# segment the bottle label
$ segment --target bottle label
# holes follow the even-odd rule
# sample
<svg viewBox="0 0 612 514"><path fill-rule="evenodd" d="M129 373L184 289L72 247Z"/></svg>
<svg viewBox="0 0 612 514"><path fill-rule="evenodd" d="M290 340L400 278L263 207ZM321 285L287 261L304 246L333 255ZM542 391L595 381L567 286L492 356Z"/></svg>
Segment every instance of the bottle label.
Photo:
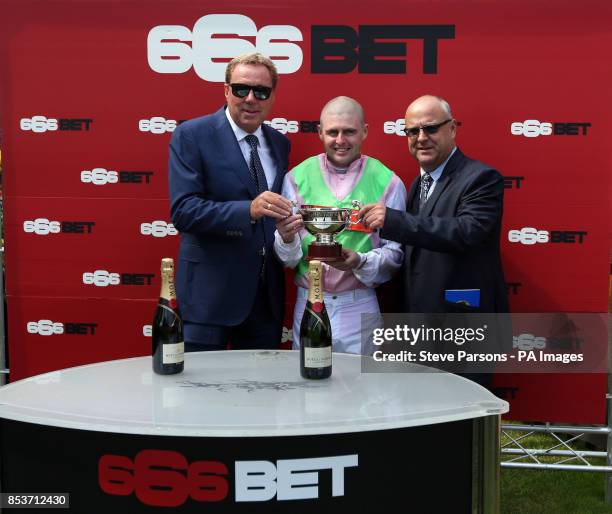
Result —
<svg viewBox="0 0 612 514"><path fill-rule="evenodd" d="M309 266L309 280L308 301L313 305L320 303L322 308L323 298L322 271L322 265L320 261L310 261Z"/></svg>
<svg viewBox="0 0 612 514"><path fill-rule="evenodd" d="M163 344L162 353L163 351L162 360L163 364L174 364L179 363L184 361L184 341L179 343L171 344Z"/></svg>
<svg viewBox="0 0 612 514"><path fill-rule="evenodd" d="M172 308L176 308L176 295L174 279L174 273L173 268L162 268L161 275L161 286L160 297L168 301Z"/></svg>
<svg viewBox="0 0 612 514"><path fill-rule="evenodd" d="M326 347L320 348L304 347L304 366L307 368L321 368L328 367L332 365L332 349L330 345Z"/></svg>

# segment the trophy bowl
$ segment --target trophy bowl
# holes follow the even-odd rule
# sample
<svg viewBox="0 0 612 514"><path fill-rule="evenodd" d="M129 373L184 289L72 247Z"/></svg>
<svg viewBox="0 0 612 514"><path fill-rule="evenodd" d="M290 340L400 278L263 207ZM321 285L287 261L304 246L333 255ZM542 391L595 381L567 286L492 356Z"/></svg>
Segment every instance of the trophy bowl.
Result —
<svg viewBox="0 0 612 514"><path fill-rule="evenodd" d="M297 210L302 217L305 229L316 238L309 246L306 260L310 260L315 259L328 262L341 260L342 245L336 241L334 236L340 233L351 224L351 208L324 207L308 205L303 205ZM353 200L353 208L360 208L360 202Z"/></svg>

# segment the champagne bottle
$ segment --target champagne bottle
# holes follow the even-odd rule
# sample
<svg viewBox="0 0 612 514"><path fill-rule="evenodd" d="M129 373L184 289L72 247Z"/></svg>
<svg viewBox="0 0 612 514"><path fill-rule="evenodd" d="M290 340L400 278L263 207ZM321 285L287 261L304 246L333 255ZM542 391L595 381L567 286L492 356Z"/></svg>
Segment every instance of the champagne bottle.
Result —
<svg viewBox="0 0 612 514"><path fill-rule="evenodd" d="M322 268L321 261L310 260L308 273L309 279L309 288L308 297L300 328L300 369L302 377L310 379L322 379L327 378L331 375L332 367L332 333L329 318L323 301Z"/></svg>
<svg viewBox="0 0 612 514"><path fill-rule="evenodd" d="M164 375L180 373L184 368L184 349L183 326L177 305L174 281L174 261L170 258L163 258L161 264L161 292L152 327L152 341L153 369L155 373Z"/></svg>

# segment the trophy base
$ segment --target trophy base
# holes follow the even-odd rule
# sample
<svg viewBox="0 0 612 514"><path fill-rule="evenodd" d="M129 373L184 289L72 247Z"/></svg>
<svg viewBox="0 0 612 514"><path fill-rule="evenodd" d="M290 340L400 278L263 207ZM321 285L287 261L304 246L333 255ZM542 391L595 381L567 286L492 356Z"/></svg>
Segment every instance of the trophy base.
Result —
<svg viewBox="0 0 612 514"><path fill-rule="evenodd" d="M308 253L305 259L306 261L317 260L324 262L329 262L342 261L342 245L338 243L330 244L319 244L313 241L308 248Z"/></svg>

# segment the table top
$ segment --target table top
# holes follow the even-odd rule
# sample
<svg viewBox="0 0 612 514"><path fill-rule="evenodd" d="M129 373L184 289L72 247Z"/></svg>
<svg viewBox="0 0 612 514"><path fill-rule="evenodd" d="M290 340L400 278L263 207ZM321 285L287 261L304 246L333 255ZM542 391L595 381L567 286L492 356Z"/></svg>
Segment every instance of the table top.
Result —
<svg viewBox="0 0 612 514"><path fill-rule="evenodd" d="M305 380L299 374L299 351L276 351L228 351L189 353L185 355L185 370L181 374L162 376L153 374L151 356L91 364L39 375L0 387L0 418L67 428L108 432L173 436L236 437L288 436L358 432L424 425L468 419L508 412L508 404L477 384L461 377L415 364L403 364L399 373L361 373L361 356L333 353L333 374L328 380Z"/></svg>

